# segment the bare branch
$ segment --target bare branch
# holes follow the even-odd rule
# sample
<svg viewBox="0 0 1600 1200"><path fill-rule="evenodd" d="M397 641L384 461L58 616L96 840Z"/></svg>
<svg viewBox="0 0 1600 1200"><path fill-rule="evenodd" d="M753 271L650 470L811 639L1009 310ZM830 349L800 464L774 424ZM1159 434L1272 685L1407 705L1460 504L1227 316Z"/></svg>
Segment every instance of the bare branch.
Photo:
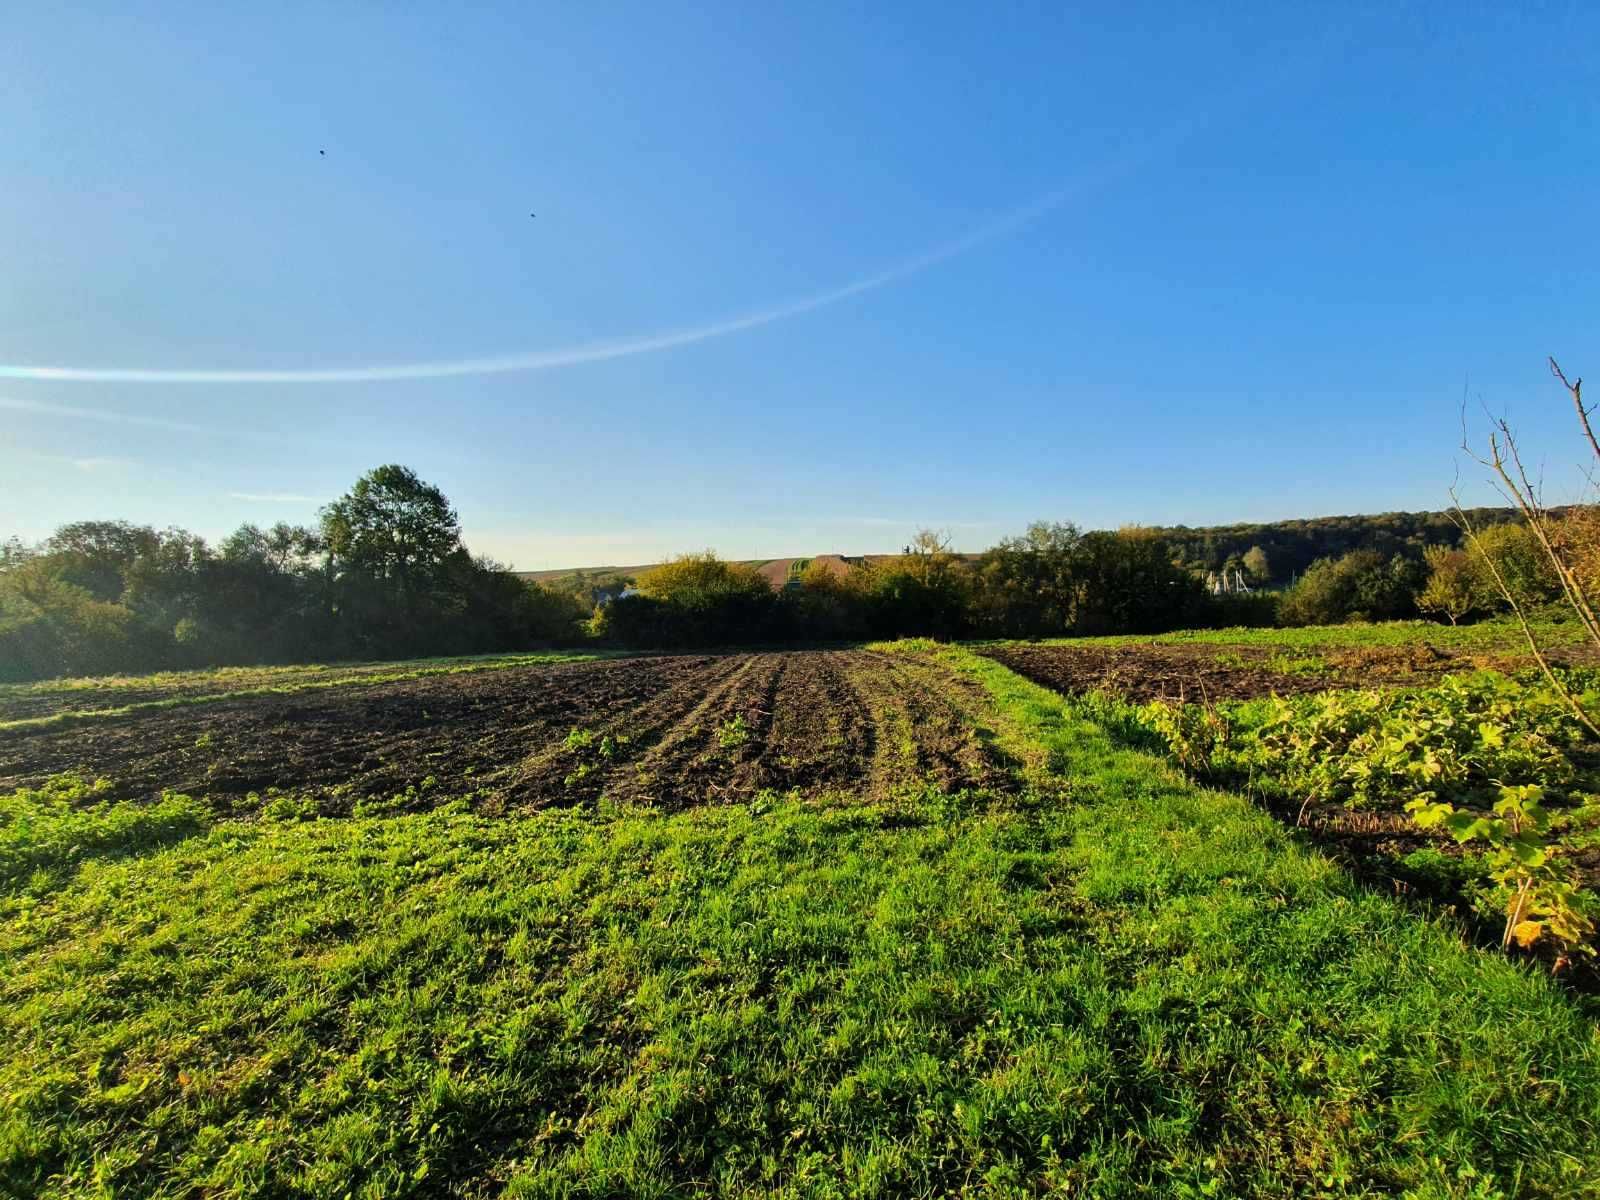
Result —
<svg viewBox="0 0 1600 1200"><path fill-rule="evenodd" d="M1550 513L1542 506L1537 488L1528 480L1514 436L1507 422L1502 418L1497 423L1499 434L1491 434L1491 460L1487 463L1499 478L1501 492L1513 501L1550 562L1565 598L1594 644L1600 648L1600 621L1576 575L1557 546Z"/></svg>
<svg viewBox="0 0 1600 1200"><path fill-rule="evenodd" d="M1576 719L1594 735L1600 738L1600 728L1584 710L1570 688L1558 677L1544 654L1521 602L1510 586L1499 566L1482 545L1453 487L1450 495L1455 505L1450 516L1462 530L1470 546L1488 568L1495 586L1516 617L1531 653L1550 685Z"/></svg>
<svg viewBox="0 0 1600 1200"><path fill-rule="evenodd" d="M1600 440L1597 440L1589 419L1592 410L1584 408L1581 395L1582 379L1570 381L1552 355L1548 360L1551 372L1568 391L1573 401L1580 423L1589 443L1597 458L1600 458Z"/></svg>

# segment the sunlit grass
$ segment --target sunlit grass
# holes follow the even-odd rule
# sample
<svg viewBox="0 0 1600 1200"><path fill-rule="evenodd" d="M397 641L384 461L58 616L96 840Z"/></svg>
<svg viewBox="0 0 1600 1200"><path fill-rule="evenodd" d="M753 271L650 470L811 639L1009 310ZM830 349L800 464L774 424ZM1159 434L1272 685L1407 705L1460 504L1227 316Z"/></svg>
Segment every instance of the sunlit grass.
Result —
<svg viewBox="0 0 1600 1200"><path fill-rule="evenodd" d="M1454 926L1365 891L1240 798L1197 788L1155 758L1117 746L1070 702L963 650L922 648L987 688L996 737L1033 766L1018 796L908 793L886 803L762 796L755 803L666 814L610 806L489 818L460 803L405 816L215 823L63 858L51 850L0 910L0 1188L21 1195L905 1196L942 1194L1575 1196L1595 1193L1600 1059L1592 1009L1510 960L1466 947Z"/></svg>

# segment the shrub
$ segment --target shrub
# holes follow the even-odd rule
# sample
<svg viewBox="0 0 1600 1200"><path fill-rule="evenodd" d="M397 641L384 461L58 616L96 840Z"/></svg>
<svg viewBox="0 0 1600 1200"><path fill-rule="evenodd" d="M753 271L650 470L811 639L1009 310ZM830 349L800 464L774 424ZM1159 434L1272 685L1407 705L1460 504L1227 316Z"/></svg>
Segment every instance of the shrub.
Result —
<svg viewBox="0 0 1600 1200"><path fill-rule="evenodd" d="M1316 562L1280 600L1280 619L1287 625L1337 624L1352 620L1384 620L1408 618L1416 614L1416 596L1424 586L1425 568L1415 560L1398 554L1388 559L1373 550L1355 550L1337 559Z"/></svg>
<svg viewBox="0 0 1600 1200"><path fill-rule="evenodd" d="M1420 611L1444 616L1453 624L1476 613L1490 611L1495 605L1495 595L1482 563L1473 551L1433 545L1425 550L1424 558L1430 572L1426 584L1415 602Z"/></svg>
<svg viewBox="0 0 1600 1200"><path fill-rule="evenodd" d="M133 613L123 605L95 599L86 588L64 580L46 559L38 559L0 575L0 680L17 681L58 674L94 674L125 670L146 670L164 664L171 639L140 625Z"/></svg>
<svg viewBox="0 0 1600 1200"><path fill-rule="evenodd" d="M780 597L780 605L785 610L780 623L805 638L823 641L857 640L869 636L868 588L862 586L867 573L860 567L852 567L842 573L814 559L798 576L798 587L787 589Z"/></svg>
<svg viewBox="0 0 1600 1200"><path fill-rule="evenodd" d="M682 556L640 575L637 594L617 598L601 610L594 627L603 636L626 645L664 647L765 641L777 634L778 607L775 595L764 576L752 567L719 559L712 551Z"/></svg>
<svg viewBox="0 0 1600 1200"><path fill-rule="evenodd" d="M1506 585L1518 603L1530 608L1560 599L1561 589L1548 556L1532 531L1524 524L1498 524L1477 532L1473 549L1474 557L1492 559ZM1575 523L1573 528L1575 535L1580 527ZM1496 607L1505 608L1502 601Z"/></svg>

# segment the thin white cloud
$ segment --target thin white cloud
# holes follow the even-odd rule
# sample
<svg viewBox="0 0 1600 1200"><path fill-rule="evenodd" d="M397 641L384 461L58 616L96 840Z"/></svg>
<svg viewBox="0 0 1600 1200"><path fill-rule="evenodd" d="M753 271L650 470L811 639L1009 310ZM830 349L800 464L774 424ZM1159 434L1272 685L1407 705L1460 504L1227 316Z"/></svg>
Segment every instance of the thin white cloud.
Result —
<svg viewBox="0 0 1600 1200"><path fill-rule="evenodd" d="M232 491L228 493L231 498L248 502L281 503L287 504L296 503L323 503L327 498L296 493L278 492L261 493Z"/></svg>
<svg viewBox="0 0 1600 1200"><path fill-rule="evenodd" d="M186 384L291 384L388 382L531 371L593 363L679 348L784 321L890 285L1012 233L1050 213L1071 198L1126 173L1187 136L1200 122L1187 118L1095 168L1081 174L1076 180L978 227L964 235L842 286L709 324L549 350L440 361L306 369L245 369L231 368L161 369L126 367L0 365L0 378L33 381Z"/></svg>
<svg viewBox="0 0 1600 1200"><path fill-rule="evenodd" d="M113 456L79 457L60 456L75 468L81 471L92 472L125 467L131 465L133 460Z"/></svg>
<svg viewBox="0 0 1600 1200"><path fill-rule="evenodd" d="M150 428L216 437L243 438L260 441L287 441L290 437L280 433L205 424L113 410L65 405L0 396L0 410L31 412L53 417Z"/></svg>
<svg viewBox="0 0 1600 1200"><path fill-rule="evenodd" d="M674 349L764 326L814 311L886 285L939 263L1032 219L1060 200L1030 207L1022 218L1015 215L966 237L849 284L794 301L701 326L548 350L479 358L399 364L293 370L257 370L222 368L175 370L144 368L0 365L0 378L36 381L184 384L278 384L395 382L531 371L595 363Z"/></svg>
<svg viewBox="0 0 1600 1200"><path fill-rule="evenodd" d="M33 412L54 416L108 423L134 425L182 432L211 433L216 431L203 425L157 417L108 410L53 404L0 396L0 409Z"/></svg>
<svg viewBox="0 0 1600 1200"><path fill-rule="evenodd" d="M80 456L56 454L19 448L14 448L14 452L36 460L65 464L84 472L96 472L127 467L135 465L136 460L121 456Z"/></svg>

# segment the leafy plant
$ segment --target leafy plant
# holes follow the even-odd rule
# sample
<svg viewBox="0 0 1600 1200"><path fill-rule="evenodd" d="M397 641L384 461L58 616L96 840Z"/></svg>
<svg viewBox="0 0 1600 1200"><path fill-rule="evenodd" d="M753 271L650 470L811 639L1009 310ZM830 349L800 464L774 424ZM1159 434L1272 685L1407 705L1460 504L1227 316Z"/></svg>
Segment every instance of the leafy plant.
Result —
<svg viewBox="0 0 1600 1200"><path fill-rule="evenodd" d="M1560 788L1574 782L1570 751L1585 740L1583 730L1555 694L1487 671L1468 677L1447 677L1438 687L1408 692L1346 691L1227 704L1208 714L1203 706L1150 705L1145 718L1185 769L1225 781L1314 802L1363 807L1390 805L1425 791L1435 797L1487 808L1503 782L1513 780Z"/></svg>
<svg viewBox="0 0 1600 1200"><path fill-rule="evenodd" d="M110 783L103 780L91 781L71 774L51 778L38 789L23 789L0 797L0 895L23 889L38 893L48 890L86 860L118 857L169 845L204 831L211 822L203 805L189 797L166 793L154 805L109 800Z"/></svg>
<svg viewBox="0 0 1600 1200"><path fill-rule="evenodd" d="M602 765L613 762L630 740L627 735L606 733L602 734L595 730L574 728L563 741L566 750L580 760L575 768L565 776L564 783L569 787L601 769Z"/></svg>
<svg viewBox="0 0 1600 1200"><path fill-rule="evenodd" d="M749 740L750 732L745 716L741 713L718 728L717 735L719 745L726 750L735 749L743 745Z"/></svg>
<svg viewBox="0 0 1600 1200"><path fill-rule="evenodd" d="M1569 863L1557 857L1550 843L1552 818L1540 803L1544 790L1536 785L1505 786L1489 814L1460 808L1422 795L1405 806L1421 828L1444 828L1460 843L1483 841L1489 848L1486 859L1492 877L1507 894L1502 949L1514 943L1528 948L1547 935L1564 945L1592 954L1593 948L1584 943L1596 927L1575 903L1576 891Z"/></svg>
<svg viewBox="0 0 1600 1200"><path fill-rule="evenodd" d="M1566 948L1582 948L1595 931L1584 896L1562 851L1578 847L1599 814L1590 802L1573 753L1589 740L1564 698L1548 687L1487 672L1447 678L1437 687L1406 692L1350 691L1214 705L1156 703L1134 711L1176 764L1192 775L1239 787L1305 811L1315 803L1409 811L1419 827L1449 833L1459 844L1483 848L1482 870L1490 884L1472 899L1480 910L1506 920L1503 945L1530 946L1546 937ZM1576 671L1567 677L1574 688L1593 681Z"/></svg>
<svg viewBox="0 0 1600 1200"><path fill-rule="evenodd" d="M594 730L574 728L562 743L569 752L578 753L592 748L595 756L609 762L614 759L622 746L626 745L629 740L626 735L601 734Z"/></svg>

